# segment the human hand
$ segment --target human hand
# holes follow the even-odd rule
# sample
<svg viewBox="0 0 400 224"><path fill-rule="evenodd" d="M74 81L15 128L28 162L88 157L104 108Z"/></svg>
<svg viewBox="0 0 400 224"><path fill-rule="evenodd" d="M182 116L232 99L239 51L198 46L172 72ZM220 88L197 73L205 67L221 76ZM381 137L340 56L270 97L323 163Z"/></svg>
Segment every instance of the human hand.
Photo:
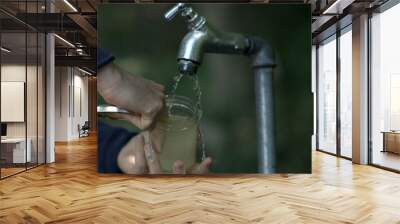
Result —
<svg viewBox="0 0 400 224"><path fill-rule="evenodd" d="M160 152L160 144L156 143L161 142L160 139L156 139L150 138L150 134L149 131L145 131L134 137L123 147L118 156L117 161L120 168L124 173L129 174L163 174L157 152ZM209 172L209 168L213 160L209 157L203 161L199 164L196 164L188 170L190 174L205 174ZM186 170L185 165L182 161L178 160L173 163L172 170L172 174L186 174ZM153 132L151 135L154 136Z"/></svg>
<svg viewBox="0 0 400 224"><path fill-rule="evenodd" d="M124 119L129 121L142 130L147 128L152 124L157 113L162 109L165 95L163 86L150 80L147 80L139 76L132 75L122 70L122 69L111 63L100 69L98 76L98 91L108 103L124 109L130 112L129 114L125 114L121 113L113 115L116 118Z"/></svg>

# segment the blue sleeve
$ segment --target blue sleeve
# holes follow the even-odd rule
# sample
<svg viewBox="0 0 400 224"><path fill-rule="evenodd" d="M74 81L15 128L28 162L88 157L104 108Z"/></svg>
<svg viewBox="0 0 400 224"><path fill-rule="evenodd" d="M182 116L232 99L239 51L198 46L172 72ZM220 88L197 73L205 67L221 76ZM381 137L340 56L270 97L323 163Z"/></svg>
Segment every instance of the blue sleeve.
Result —
<svg viewBox="0 0 400 224"><path fill-rule="evenodd" d="M122 173L118 166L117 162L117 158L119 153L122 148L132 137L137 134L130 132L123 128L115 127L107 124L103 122L99 121L98 124L98 140L97 168L98 172L103 173Z"/></svg>
<svg viewBox="0 0 400 224"><path fill-rule="evenodd" d="M105 65L109 63L115 59L114 56L104 50L100 48L98 48L97 51L97 68L99 69Z"/></svg>

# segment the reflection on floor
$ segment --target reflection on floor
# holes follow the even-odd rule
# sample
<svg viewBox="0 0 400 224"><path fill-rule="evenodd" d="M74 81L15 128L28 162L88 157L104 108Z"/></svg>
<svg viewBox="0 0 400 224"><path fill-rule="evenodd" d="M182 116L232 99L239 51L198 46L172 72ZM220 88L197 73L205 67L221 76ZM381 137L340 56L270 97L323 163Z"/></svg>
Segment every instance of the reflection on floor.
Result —
<svg viewBox="0 0 400 224"><path fill-rule="evenodd" d="M56 163L42 166L0 181L0 223L233 223L399 223L400 217L400 190L400 175L395 173L369 166L356 165L347 160L338 158L321 152L313 152L313 174L295 175L229 175L214 177L160 177L154 178L113 174L97 174L96 169L96 140L93 136L74 142L56 145Z"/></svg>
<svg viewBox="0 0 400 224"><path fill-rule="evenodd" d="M373 164L375 164L393 169L398 170L400 171L400 155L398 154L393 153L389 152L383 152L376 150L373 155Z"/></svg>
<svg viewBox="0 0 400 224"><path fill-rule="evenodd" d="M25 168L1 168L1 177L3 178L14 174L25 170Z"/></svg>
<svg viewBox="0 0 400 224"><path fill-rule="evenodd" d="M27 170L36 166L36 164L32 163L27 163L27 164L25 168L25 164L11 165L6 165L6 166L1 168L0 172L1 174L1 178L4 178L11 175L21 172L26 170L26 168L27 166Z"/></svg>
<svg viewBox="0 0 400 224"><path fill-rule="evenodd" d="M352 158L352 149L350 148L341 148L341 155L348 158Z"/></svg>

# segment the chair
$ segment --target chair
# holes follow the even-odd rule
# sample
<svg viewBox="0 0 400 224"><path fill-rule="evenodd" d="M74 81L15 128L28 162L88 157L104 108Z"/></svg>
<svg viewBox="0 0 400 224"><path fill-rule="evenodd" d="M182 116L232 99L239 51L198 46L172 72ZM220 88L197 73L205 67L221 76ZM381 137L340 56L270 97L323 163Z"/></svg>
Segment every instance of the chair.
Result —
<svg viewBox="0 0 400 224"><path fill-rule="evenodd" d="M78 128L79 138L84 137L85 137L89 136L89 132L90 126L89 121L85 121L85 123L80 127L79 123L78 126Z"/></svg>

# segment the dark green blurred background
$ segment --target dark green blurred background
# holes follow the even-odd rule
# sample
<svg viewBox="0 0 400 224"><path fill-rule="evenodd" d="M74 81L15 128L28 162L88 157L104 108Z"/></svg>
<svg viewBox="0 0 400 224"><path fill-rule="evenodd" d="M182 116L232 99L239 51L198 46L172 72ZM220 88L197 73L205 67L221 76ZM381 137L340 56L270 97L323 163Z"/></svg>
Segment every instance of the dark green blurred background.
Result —
<svg viewBox="0 0 400 224"><path fill-rule="evenodd" d="M192 4L193 8L218 30L243 33L263 37L272 43L276 51L277 66L274 77L278 162L277 160L278 172L285 173L311 173L311 149L312 121L311 64L311 11L308 5L273 5L251 4ZM256 125L253 77L248 58L242 56L206 55L198 73L203 93L203 117L200 123L204 132L207 154L215 160L211 172L220 173L256 173L258 165L256 145ZM187 32L187 27L183 19L178 16L172 21L167 22L162 15L173 5L167 4L139 4L135 5L119 4L104 4L98 8L98 46L112 53L116 58L115 63L134 74L143 76L169 87L177 69L176 56L180 41ZM189 78L185 78L176 91L180 94L194 97L193 84ZM133 130L128 123L114 122ZM105 102L99 96L99 103Z"/></svg>

